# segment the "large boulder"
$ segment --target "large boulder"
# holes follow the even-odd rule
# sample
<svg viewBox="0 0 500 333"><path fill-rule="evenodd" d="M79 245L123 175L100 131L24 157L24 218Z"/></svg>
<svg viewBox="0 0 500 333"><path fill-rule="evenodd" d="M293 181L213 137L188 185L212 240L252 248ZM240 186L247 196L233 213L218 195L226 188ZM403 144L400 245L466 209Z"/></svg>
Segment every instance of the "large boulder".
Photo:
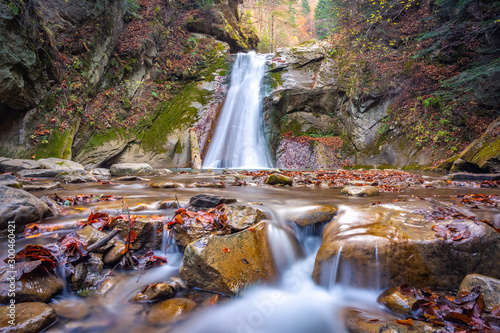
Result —
<svg viewBox="0 0 500 333"><path fill-rule="evenodd" d="M4 333L16 332L17 333L39 333L56 321L56 313L49 305L39 302L28 302L15 305L13 325L8 322L13 318L9 316L12 312L10 306L0 306L0 331Z"/></svg>
<svg viewBox="0 0 500 333"><path fill-rule="evenodd" d="M49 207L39 199L25 191L4 186L0 186L0 233L6 233L10 221L14 221L15 228L16 232L23 231L26 224L37 222L43 218L51 215L52 213Z"/></svg>
<svg viewBox="0 0 500 333"><path fill-rule="evenodd" d="M469 273L486 274L495 278L500 277L500 266L496 265L500 257L500 234L487 224L468 220L432 220L433 208L424 209L425 205L419 205L420 201L408 202L395 202L384 206L360 208L354 211L350 209L339 214L339 217L327 226L324 232L321 246L317 255L313 275L316 282L325 285L338 281L365 287L390 287L407 283L412 286L451 289L457 288L464 277ZM442 235L446 237L436 237Z"/></svg>
<svg viewBox="0 0 500 333"><path fill-rule="evenodd" d="M203 238L190 244L186 248L180 273L189 286L205 290L221 293L227 295L232 295L236 294L245 287L260 282L271 282L276 278L277 272L268 241L267 232L268 224L265 220L253 227L232 235L227 236Z"/></svg>
<svg viewBox="0 0 500 333"><path fill-rule="evenodd" d="M153 172L153 168L149 164L145 163L117 163L119 164L114 164L110 167L110 171L111 175L116 177L132 175L149 175Z"/></svg>

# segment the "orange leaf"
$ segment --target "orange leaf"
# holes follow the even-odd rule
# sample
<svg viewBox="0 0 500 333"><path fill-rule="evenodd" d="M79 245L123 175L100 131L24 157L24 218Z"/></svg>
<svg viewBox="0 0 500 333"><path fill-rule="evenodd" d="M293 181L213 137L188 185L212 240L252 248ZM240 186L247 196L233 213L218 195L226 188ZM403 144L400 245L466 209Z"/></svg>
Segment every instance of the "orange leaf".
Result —
<svg viewBox="0 0 500 333"><path fill-rule="evenodd" d="M183 222L182 216L179 214L177 215L176 215L174 219L177 224L182 224Z"/></svg>
<svg viewBox="0 0 500 333"><path fill-rule="evenodd" d="M130 233L131 234L127 235L127 243L129 240L129 235L130 235L130 243L132 243L136 240L137 236L135 231L133 230L131 230Z"/></svg>
<svg viewBox="0 0 500 333"><path fill-rule="evenodd" d="M230 249L226 247L222 249L225 253L231 252L230 251Z"/></svg>
<svg viewBox="0 0 500 333"><path fill-rule="evenodd" d="M409 318L405 320L396 320L396 323L400 324L413 326L414 324L412 319L410 318Z"/></svg>

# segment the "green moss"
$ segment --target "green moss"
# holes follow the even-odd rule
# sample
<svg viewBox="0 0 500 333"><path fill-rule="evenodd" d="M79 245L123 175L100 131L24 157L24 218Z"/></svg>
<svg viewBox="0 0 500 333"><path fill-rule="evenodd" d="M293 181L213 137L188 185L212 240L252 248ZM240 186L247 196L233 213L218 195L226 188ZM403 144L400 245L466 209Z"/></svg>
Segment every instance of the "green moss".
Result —
<svg viewBox="0 0 500 333"><path fill-rule="evenodd" d="M178 140L176 144L175 151L176 154L181 154L183 150L183 146L180 140Z"/></svg>
<svg viewBox="0 0 500 333"><path fill-rule="evenodd" d="M74 133L79 122L75 122L72 128L69 128L62 132L54 129L48 138L44 140L35 147L32 153L38 157L36 158L44 158L53 157L65 159L70 159L72 155L71 149L72 147Z"/></svg>
<svg viewBox="0 0 500 333"><path fill-rule="evenodd" d="M456 155L449 158L436 167L436 169L449 170L450 170L453 165L453 164L459 157L459 155Z"/></svg>
<svg viewBox="0 0 500 333"><path fill-rule="evenodd" d="M406 165L401 168L402 170L407 171L427 171L431 169L428 167L416 164L409 164L411 165Z"/></svg>
<svg viewBox="0 0 500 333"><path fill-rule="evenodd" d="M270 85L273 90L283 85L283 82L281 70L276 72L269 72L268 78L269 76Z"/></svg>
<svg viewBox="0 0 500 333"><path fill-rule="evenodd" d="M154 151L158 153L166 152L164 145L169 134L173 132L177 129L186 128L193 125L198 119L197 108L190 105L195 102L205 105L210 101L212 93L208 91L198 89L196 83L191 83L184 88L180 93L167 103L163 103L159 105L158 114L152 125L142 136L142 145L144 149Z"/></svg>
<svg viewBox="0 0 500 333"><path fill-rule="evenodd" d="M500 156L500 136L495 139L496 140L491 143L487 142L484 143L481 150L473 157L471 162L476 163L479 167L483 167L484 165L489 159Z"/></svg>
<svg viewBox="0 0 500 333"><path fill-rule="evenodd" d="M97 148L103 146L104 142L123 140L128 140L130 136L125 129L121 128L116 128L105 131L96 133L93 134L82 149L84 151L91 151Z"/></svg>

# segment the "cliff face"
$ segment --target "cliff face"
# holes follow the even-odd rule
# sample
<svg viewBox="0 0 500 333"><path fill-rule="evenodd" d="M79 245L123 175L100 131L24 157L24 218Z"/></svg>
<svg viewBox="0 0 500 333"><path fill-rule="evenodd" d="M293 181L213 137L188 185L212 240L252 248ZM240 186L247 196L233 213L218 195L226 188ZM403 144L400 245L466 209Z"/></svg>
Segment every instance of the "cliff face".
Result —
<svg viewBox="0 0 500 333"><path fill-rule="evenodd" d="M500 114L499 87L500 64L498 54L500 40L495 33L500 6L489 6L487 1L467 2L447 0L438 3L430 1L335 2L334 12L338 13L334 34L323 41L305 43L293 48L279 50L270 71L273 91L267 102L267 122L268 134L275 150L278 167L330 167L346 165L417 168L436 166L450 157L440 168L485 172L498 171L498 140L499 132L488 127Z"/></svg>
<svg viewBox="0 0 500 333"><path fill-rule="evenodd" d="M0 112L3 119L0 125L0 156L15 157L50 157L72 158L85 164L103 165L122 160L144 160L162 167L189 166L189 128L195 127L204 141L211 126L207 113L215 113L224 91L224 80L229 63L227 56L230 46L235 51L250 49L256 45L256 35L247 35L239 25L237 3L231 2L208 5L195 1L128 0L34 1L0 1ZM193 29L193 17L198 17L206 29ZM191 33L202 30L206 35Z"/></svg>

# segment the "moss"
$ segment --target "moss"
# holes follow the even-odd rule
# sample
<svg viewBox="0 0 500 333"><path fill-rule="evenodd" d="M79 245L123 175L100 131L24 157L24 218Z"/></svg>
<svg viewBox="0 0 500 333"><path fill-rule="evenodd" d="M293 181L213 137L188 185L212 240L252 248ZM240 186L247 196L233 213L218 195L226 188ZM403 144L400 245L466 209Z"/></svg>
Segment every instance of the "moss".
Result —
<svg viewBox="0 0 500 333"><path fill-rule="evenodd" d="M190 105L195 101L205 106L210 100L212 93L208 91L198 89L196 83L191 83L184 88L181 92L168 102L159 105L158 114L151 127L142 135L142 146L144 149L154 151L158 153L162 153L166 152L164 145L168 135L177 129L186 128L193 125L198 119L198 109Z"/></svg>
<svg viewBox="0 0 500 333"><path fill-rule="evenodd" d="M62 132L57 131L59 130L54 130L46 140L46 142L41 143L36 146L33 150L33 154L38 158L44 158L53 157L65 159L70 159L72 155L71 148L72 148L73 138L78 122L75 122L72 128L69 128Z"/></svg>
<svg viewBox="0 0 500 333"><path fill-rule="evenodd" d="M178 140L176 144L175 151L176 154L181 154L183 150L183 146L180 140Z"/></svg>
<svg viewBox="0 0 500 333"><path fill-rule="evenodd" d="M435 169L450 170L453 165L453 164L459 157L459 155L456 155L449 158L436 167Z"/></svg>
<svg viewBox="0 0 500 333"><path fill-rule="evenodd" d="M409 164L411 165L406 165L401 168L402 170L407 171L426 171L430 170L430 167L428 167L416 164Z"/></svg>
<svg viewBox="0 0 500 333"><path fill-rule="evenodd" d="M109 130L93 134L82 149L82 151L91 151L99 147L103 146L105 142L123 140L127 140L130 136L130 134L126 132L126 130L122 128L115 128Z"/></svg>
<svg viewBox="0 0 500 333"><path fill-rule="evenodd" d="M283 85L283 82L281 70L276 72L269 72L268 76L269 78L269 84L273 90Z"/></svg>
<svg viewBox="0 0 500 333"><path fill-rule="evenodd" d="M481 150L477 153L475 155L472 159L471 162L476 164L480 167L483 167L484 165L489 159L500 156L500 136L496 138L496 140L491 143L487 142L484 143Z"/></svg>

